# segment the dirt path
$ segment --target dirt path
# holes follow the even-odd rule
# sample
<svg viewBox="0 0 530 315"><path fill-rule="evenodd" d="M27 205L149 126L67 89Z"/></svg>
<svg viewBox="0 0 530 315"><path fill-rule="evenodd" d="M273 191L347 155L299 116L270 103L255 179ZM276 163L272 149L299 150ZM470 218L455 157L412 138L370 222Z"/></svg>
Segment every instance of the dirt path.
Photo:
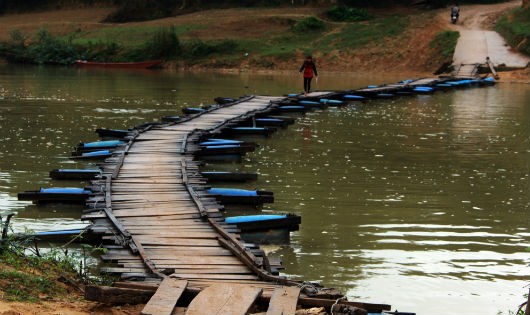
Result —
<svg viewBox="0 0 530 315"><path fill-rule="evenodd" d="M510 67L525 68L530 61L530 58L511 50L502 37L496 32L490 30L493 26L497 17L503 12L521 6L521 0L491 5L473 5L461 6L460 19L456 26L449 24L449 11L446 12L445 18L451 29L455 30L460 32L460 37L457 44L453 58L454 65L476 63L483 63L488 56L495 65L504 65Z"/></svg>

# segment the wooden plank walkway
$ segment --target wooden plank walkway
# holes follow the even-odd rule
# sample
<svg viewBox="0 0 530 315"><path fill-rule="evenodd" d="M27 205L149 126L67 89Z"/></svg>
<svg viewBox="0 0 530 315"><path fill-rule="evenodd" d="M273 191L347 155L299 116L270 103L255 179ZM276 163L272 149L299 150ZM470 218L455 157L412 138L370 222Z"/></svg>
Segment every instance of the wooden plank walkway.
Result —
<svg viewBox="0 0 530 315"><path fill-rule="evenodd" d="M107 159L104 169L105 180L94 181L104 192L103 208L98 210L97 201L94 211L84 216L84 219L98 220L99 224L116 234L108 236L118 245L110 249L101 259L108 262L114 262L114 266L101 268L103 272L119 274L124 279L139 279L158 282L163 279L157 291L144 309L143 314L170 314L185 287L203 290L189 306L186 314L245 314L258 296L265 292L269 295L289 282L270 274L265 264L266 258L255 256L238 237L223 226L220 204L204 193L206 183L199 174L199 166L190 151L191 143L207 132L217 132L223 128L257 113L269 110L282 97L268 97L263 96L250 98L230 106L222 106L181 122L152 127L133 135L124 153L118 158Z"/></svg>
<svg viewBox="0 0 530 315"><path fill-rule="evenodd" d="M122 280L117 288L90 287L86 292L87 299L108 302L117 302L109 296L116 292L119 297L140 301L151 297L142 314L159 314L184 313L175 307L183 295L189 302L186 314L246 314L257 300L267 303L266 314L292 314L298 305L331 307L341 295L336 291L276 276L272 271L280 267L260 250L242 242L233 227L225 226L221 211L224 207L212 196L207 194L206 180L202 177L195 156L200 149L198 143L204 136L213 137L223 131L255 116L272 112L281 104L297 104L300 99L318 101L322 98L339 99L348 94L370 98L389 97L393 93L412 94L417 87L435 86L453 78L423 78L350 91L335 92L319 91L292 98L264 96L250 96L225 105L218 105L175 122L149 125L129 132L128 144L101 165L103 177L92 182L95 192L89 201L90 208L82 218L93 222L92 229L106 233L103 239L114 243L101 258L112 265L101 268L103 272L118 274ZM340 304L363 308L370 312L379 312L390 309L390 305L340 301Z"/></svg>
<svg viewBox="0 0 530 315"><path fill-rule="evenodd" d="M180 123L157 126L138 134L130 144L126 153L111 174L106 174L105 191L106 216L111 214L119 224L120 230L127 231L134 250L128 251L110 249L103 259L117 262L117 267L103 269L107 272L126 274L132 273L142 274L147 278L158 276L167 269L172 269L171 277L190 279L213 280L258 280L257 276L228 250L221 247L218 240L220 235L205 218L213 221L222 228L219 211L222 207L212 198L202 195L204 181L198 176L198 164L185 146L200 135L200 131L205 131L217 128L252 113L265 110L272 105L271 101L281 100L279 97L254 97L232 106L220 107L210 112Z"/></svg>

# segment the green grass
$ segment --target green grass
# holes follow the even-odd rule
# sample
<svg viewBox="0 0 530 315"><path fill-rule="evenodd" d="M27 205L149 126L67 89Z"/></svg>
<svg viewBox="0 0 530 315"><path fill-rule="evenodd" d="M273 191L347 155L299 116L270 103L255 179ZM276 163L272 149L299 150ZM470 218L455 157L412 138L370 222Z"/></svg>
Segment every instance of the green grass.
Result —
<svg viewBox="0 0 530 315"><path fill-rule="evenodd" d="M294 59L299 52L306 54L313 54L317 51L325 53L335 49L351 49L360 48L370 43L375 42L387 37L396 37L402 34L408 24L408 17L395 17L379 18L368 22L357 22L338 25L333 26L340 31L336 32L332 29L333 25L327 25L323 28L320 27L316 30L302 32L295 30L276 37L265 39L257 39L233 40L235 48L231 51L225 51L225 54L229 54L240 56L245 53L249 53L253 57L252 62L258 65L264 64L266 68L271 62L266 58L276 58L284 60L289 60ZM308 24L313 25L312 21Z"/></svg>
<svg viewBox="0 0 530 315"><path fill-rule="evenodd" d="M324 22L314 16L309 16L299 21L294 25L292 27L292 31L299 33L310 33L322 31L326 28L326 26Z"/></svg>
<svg viewBox="0 0 530 315"><path fill-rule="evenodd" d="M366 8L361 8L345 6L334 6L325 13L331 20L341 22L358 22L373 19L373 15L370 14Z"/></svg>
<svg viewBox="0 0 530 315"><path fill-rule="evenodd" d="M442 31L437 34L434 39L430 42L429 46L435 50L436 50L439 55L445 60L451 60L453 56L455 49L459 36L459 32L455 31Z"/></svg>
<svg viewBox="0 0 530 315"><path fill-rule="evenodd" d="M45 295L56 294L59 292L63 293L66 292L64 288L56 284L55 279L49 276L40 276L18 272L19 271L12 271L0 270L0 283L10 283L4 289L4 299L10 301L24 301L35 302L39 300L39 296Z"/></svg>
<svg viewBox="0 0 530 315"><path fill-rule="evenodd" d="M359 22L348 24L338 33L333 33L324 37L316 42L318 51L319 50L326 52L333 50L333 48L346 49L352 49L364 47L370 43L378 43L383 41L381 40L390 37L394 38L397 37L403 33L407 27L409 22L407 17L392 16L390 17L375 19L369 22Z"/></svg>
<svg viewBox="0 0 530 315"><path fill-rule="evenodd" d="M521 8L517 8L504 16L498 21L494 29L503 36L512 47L516 47L523 53L530 56L530 8L525 9Z"/></svg>
<svg viewBox="0 0 530 315"><path fill-rule="evenodd" d="M156 34L160 30L161 26L112 26L114 27L103 28L87 32L78 32L73 40L73 44L85 45L91 43L103 43L112 41L117 42L122 46L127 48L134 47L138 47L142 45ZM204 26L194 25L187 25L183 26L175 26L175 33L179 37L188 32L204 28Z"/></svg>

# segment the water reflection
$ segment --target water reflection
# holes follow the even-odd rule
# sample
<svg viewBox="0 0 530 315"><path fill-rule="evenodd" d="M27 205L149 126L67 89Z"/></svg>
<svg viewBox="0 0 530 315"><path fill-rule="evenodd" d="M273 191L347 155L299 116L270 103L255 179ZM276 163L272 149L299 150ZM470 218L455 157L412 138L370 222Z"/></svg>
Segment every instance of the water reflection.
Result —
<svg viewBox="0 0 530 315"><path fill-rule="evenodd" d="M392 304L399 309L439 315L441 304L446 313L459 314L505 312L520 304L528 276L529 218L530 90L527 86L501 85L494 88L449 91L432 95L376 101L308 113L287 129L282 129L269 138L247 138L261 144L257 151L246 156L241 164L207 164L206 169L256 171L260 174L258 182L239 185L243 188L259 188L275 191L276 202L264 209L269 212L294 212L303 216L301 229L293 234L291 246L271 249L282 256L289 275L309 280L318 280L347 292L349 297ZM66 159L76 142L97 140L93 129L99 127L126 128L167 115L179 114L183 107L211 103L214 96L237 96L250 93L278 95L299 90L299 77L292 75L190 74L186 73L97 71L54 68L8 68L0 68L0 185L0 204L2 211L17 210L16 227L39 230L78 227L82 209L65 205L40 207L16 201L16 192L55 185L81 187L87 183L53 181L47 177L52 168L96 167L93 163L75 162ZM405 79L401 77L362 77L322 74L319 88L346 89ZM227 214L251 213L248 209L227 208Z"/></svg>

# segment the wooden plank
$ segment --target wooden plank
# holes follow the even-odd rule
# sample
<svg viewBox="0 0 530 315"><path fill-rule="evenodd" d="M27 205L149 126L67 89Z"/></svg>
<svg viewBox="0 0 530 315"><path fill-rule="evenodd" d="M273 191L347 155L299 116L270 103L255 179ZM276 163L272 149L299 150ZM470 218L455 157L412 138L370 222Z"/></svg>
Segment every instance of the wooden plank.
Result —
<svg viewBox="0 0 530 315"><path fill-rule="evenodd" d="M268 309L266 315L284 315L295 314L296 310L297 303L300 292L300 287L294 287L296 286L289 287L285 287L278 288L274 291L270 300Z"/></svg>
<svg viewBox="0 0 530 315"><path fill-rule="evenodd" d="M161 269L175 269L175 273L188 274L251 274L250 270L243 266L232 265L230 266L221 265L217 266L186 265L173 264L157 264L157 267ZM141 267L142 262L128 262L126 263L119 263L120 267L129 268L136 268ZM184 268L186 267L192 267L190 268Z"/></svg>
<svg viewBox="0 0 530 315"><path fill-rule="evenodd" d="M231 284L215 284L205 289L194 298L188 307L186 315L201 315L222 314L245 315L263 290L257 287Z"/></svg>
<svg viewBox="0 0 530 315"><path fill-rule="evenodd" d="M152 229L136 230L128 229L132 234L133 230L135 235L150 236L156 237L175 238L198 239L211 239L216 238L220 235L212 231L200 232L193 232L189 231L181 232L177 231L173 228L174 229L163 229L155 228L157 229Z"/></svg>
<svg viewBox="0 0 530 315"><path fill-rule="evenodd" d="M149 245L147 244L155 245L159 244L168 245L175 245L195 247L204 246L218 246L217 238L204 239L198 238L200 239L188 239L172 238L154 237L142 235L138 235L137 240L143 245Z"/></svg>
<svg viewBox="0 0 530 315"><path fill-rule="evenodd" d="M162 218L162 221L164 216L167 216L168 218L172 218L176 216L181 217L179 218L192 219L198 218L201 216L198 214L188 214L190 213L179 214L175 212L171 213L171 212L166 214L146 213L145 210L143 216L140 212L136 211L136 212L132 211L129 213L126 211L118 213L114 215L119 218L132 217L153 217Z"/></svg>
<svg viewBox="0 0 530 315"><path fill-rule="evenodd" d="M193 274L188 274L180 273L177 271L170 276L175 277L176 277L184 279L206 279L229 280L258 280L258 277L256 275L234 274L197 274L199 273Z"/></svg>
<svg viewBox="0 0 530 315"><path fill-rule="evenodd" d="M141 312L142 315L171 315L173 310L176 305L177 301L180 297L184 291L188 283L186 280L179 280L167 277L167 278L163 279L158 289L145 306Z"/></svg>
<svg viewBox="0 0 530 315"><path fill-rule="evenodd" d="M166 256L162 255L158 255L150 258L153 263L158 264L167 264L169 260L170 262L175 264L196 265L242 265L242 263L236 258L232 256L196 256L198 257L190 256L185 256L177 257L169 255ZM132 258L128 256L124 255L117 257L114 255L103 255L100 257L104 260L110 260L112 261L117 260L124 261Z"/></svg>

